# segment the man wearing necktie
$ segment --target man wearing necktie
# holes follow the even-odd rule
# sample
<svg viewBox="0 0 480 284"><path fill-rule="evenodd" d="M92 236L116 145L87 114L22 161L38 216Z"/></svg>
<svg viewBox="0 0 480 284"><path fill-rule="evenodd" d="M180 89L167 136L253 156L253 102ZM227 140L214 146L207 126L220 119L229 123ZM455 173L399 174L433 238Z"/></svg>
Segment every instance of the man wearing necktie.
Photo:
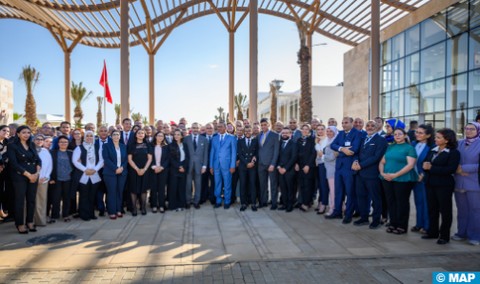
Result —
<svg viewBox="0 0 480 284"><path fill-rule="evenodd" d="M278 165L277 169L279 173L279 181L282 197L284 203L282 207L279 208L279 210L286 210L286 212L290 212L293 210L294 196L295 192L294 188L295 166L297 159L298 150L297 149L297 143L293 140L291 128L285 127L281 132L281 139L279 143L282 145L279 151Z"/></svg>
<svg viewBox="0 0 480 284"><path fill-rule="evenodd" d="M343 217L342 210L342 205L345 195L347 197L345 216L342 223L347 224L352 221L353 212L356 207L357 201L354 186L354 172L351 168L354 160L354 156L357 155L361 145L361 135L359 131L353 127L353 118L349 117L344 117L342 121L342 126L344 130L339 132L339 133L331 145L332 150L339 152L336 162L335 169L335 207L334 212L330 215L326 216L327 219L333 219L337 218L341 219Z"/></svg>
<svg viewBox="0 0 480 284"><path fill-rule="evenodd" d="M187 174L186 185L186 207L189 208L192 203L196 209L200 209L201 185L202 176L206 171L208 163L208 154L209 144L207 138L204 136L199 135L200 126L196 122L191 125L192 134L186 137L184 141L188 148L189 156L189 163L190 163ZM192 188L192 180L193 182L194 188ZM192 191L194 192L192 200Z"/></svg>
<svg viewBox="0 0 480 284"><path fill-rule="evenodd" d="M259 207L266 207L268 202L268 178L270 181L270 192L272 205L271 210L277 210L278 189L277 174L276 168L279 150L279 135L269 129L269 124L268 119L262 118L260 122L262 132L259 134L258 153L258 173L260 188L260 203Z"/></svg>
<svg viewBox="0 0 480 284"><path fill-rule="evenodd" d="M224 188L224 209L230 209L230 204L232 191L231 187L232 183L232 175L235 171L237 150L237 142L235 137L226 133L226 126L224 122L219 122L217 126L219 134L212 139L212 145L210 155L210 170L215 179L215 195L216 199L215 204L215 208L220 207L222 202L221 192L223 182Z"/></svg>
<svg viewBox="0 0 480 284"><path fill-rule="evenodd" d="M355 175L355 187L360 215L360 219L354 222L355 226L369 225L369 218L370 204L373 208L372 221L369 228L373 229L379 228L382 210L381 189L381 185L379 177L379 163L383 156L386 150L388 145L385 138L380 136L377 132L377 123L373 120L369 120L366 125L366 132L367 136L362 139L358 155L352 166L352 170L357 171L358 175Z"/></svg>
<svg viewBox="0 0 480 284"><path fill-rule="evenodd" d="M257 191L256 184L257 169L256 164L258 145L256 138L252 137L252 127L249 125L245 125L244 132L245 137L239 140L238 139L237 156L239 160L239 167L238 165L240 184L240 196L241 206L240 211L244 211L250 203L252 211L257 211L256 202Z"/></svg>
<svg viewBox="0 0 480 284"><path fill-rule="evenodd" d="M208 199L211 204L216 204L216 199L214 193L214 178L210 171L210 163L207 163L207 167L206 171L202 176L202 186L201 199L200 204L204 203ZM212 149L212 142L213 137L217 134L214 133L214 128L212 123L207 123L205 126L205 132L202 136L206 137L208 144L208 150L207 157L210 157L211 147Z"/></svg>

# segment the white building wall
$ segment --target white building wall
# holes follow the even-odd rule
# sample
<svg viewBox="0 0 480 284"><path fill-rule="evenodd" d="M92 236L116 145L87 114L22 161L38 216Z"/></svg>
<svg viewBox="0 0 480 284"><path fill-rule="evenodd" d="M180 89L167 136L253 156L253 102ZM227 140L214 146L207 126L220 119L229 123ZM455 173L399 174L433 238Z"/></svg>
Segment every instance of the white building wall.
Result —
<svg viewBox="0 0 480 284"><path fill-rule="evenodd" d="M2 78L0 78L0 125L4 124L8 124L13 122L13 96L13 82Z"/></svg>

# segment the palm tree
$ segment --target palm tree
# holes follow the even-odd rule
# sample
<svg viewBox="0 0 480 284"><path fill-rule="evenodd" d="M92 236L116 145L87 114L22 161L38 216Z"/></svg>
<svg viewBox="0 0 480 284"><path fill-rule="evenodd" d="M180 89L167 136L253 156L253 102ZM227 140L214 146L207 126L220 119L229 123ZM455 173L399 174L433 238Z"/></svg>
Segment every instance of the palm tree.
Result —
<svg viewBox="0 0 480 284"><path fill-rule="evenodd" d="M247 96L246 95L242 95L242 93L237 94L239 95L235 95L234 99L235 105L237 109L237 119L239 120L243 120L243 111L244 105L246 101Z"/></svg>
<svg viewBox="0 0 480 284"><path fill-rule="evenodd" d="M24 81L27 93L25 105L25 124L29 126L34 132L36 128L37 115L36 112L36 103L33 95L33 91L35 86L39 79L40 73L34 68L29 65L22 68L22 72L20 75L20 79Z"/></svg>
<svg viewBox="0 0 480 284"><path fill-rule="evenodd" d="M143 116L142 115L139 111L138 113L133 113L132 112L131 117L133 121L133 122L142 121Z"/></svg>
<svg viewBox="0 0 480 284"><path fill-rule="evenodd" d="M116 115L115 124L115 125L119 125L120 123L121 106L120 104L115 104L114 109Z"/></svg>
<svg viewBox="0 0 480 284"><path fill-rule="evenodd" d="M74 112L74 118L78 118L78 120L74 123L76 123L76 127L81 128L82 124L81 121L83 118L83 111L81 107L81 104L92 94L91 90L87 95L87 91L85 87L84 88L81 81L78 85L73 82L72 81L71 92L71 96L73 101L75 105Z"/></svg>
<svg viewBox="0 0 480 284"><path fill-rule="evenodd" d="M271 102L270 121L270 122L272 126L275 125L277 117L277 90L272 81L270 84Z"/></svg>
<svg viewBox="0 0 480 284"><path fill-rule="evenodd" d="M300 41L300 49L298 53L298 59L297 63L300 65L301 85L300 110L300 118L301 122L310 122L312 118L312 104L311 91L310 80L309 67L311 63L311 57L309 48L306 42L307 31L308 29L304 27L305 23L303 22L298 22L297 25L299 33Z"/></svg>
<svg viewBox="0 0 480 284"><path fill-rule="evenodd" d="M217 115L215 115L215 119L221 121L225 121L225 116L224 109L222 107L218 107L217 110L219 113L218 117Z"/></svg>
<svg viewBox="0 0 480 284"><path fill-rule="evenodd" d="M102 113L101 108L103 101L104 97L100 96L97 96L98 107L97 114L97 129L99 129L102 124Z"/></svg>
<svg viewBox="0 0 480 284"><path fill-rule="evenodd" d="M149 121L147 117L145 117L147 116L143 117L143 121L142 122L144 126L145 126L149 125Z"/></svg>

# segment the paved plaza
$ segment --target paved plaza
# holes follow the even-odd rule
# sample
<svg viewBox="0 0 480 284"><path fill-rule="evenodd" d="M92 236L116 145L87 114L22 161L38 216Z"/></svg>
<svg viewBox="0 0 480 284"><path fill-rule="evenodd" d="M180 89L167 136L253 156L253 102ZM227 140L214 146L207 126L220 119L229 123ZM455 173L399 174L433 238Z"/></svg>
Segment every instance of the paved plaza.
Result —
<svg viewBox="0 0 480 284"><path fill-rule="evenodd" d="M431 282L431 271L480 271L480 247L454 241L441 247L433 240L421 240L419 234L410 232L405 235L387 234L384 228L372 230L365 226L343 225L340 220L327 220L311 211L307 213L296 210L291 213L261 209L257 212L248 211L240 212L238 205L226 210L203 206L200 210L192 209L184 211L133 217L129 215L113 221L105 217L89 222L74 220L69 223L60 222L39 228L38 232L25 235L18 235L12 223L1 224L0 253L0 283L79 282L125 283L164 282L186 283L190 282L211 283L384 283L410 283ZM414 224L414 207L411 211L410 225ZM67 239L57 242L55 238L63 236ZM45 244L37 244L40 238Z"/></svg>

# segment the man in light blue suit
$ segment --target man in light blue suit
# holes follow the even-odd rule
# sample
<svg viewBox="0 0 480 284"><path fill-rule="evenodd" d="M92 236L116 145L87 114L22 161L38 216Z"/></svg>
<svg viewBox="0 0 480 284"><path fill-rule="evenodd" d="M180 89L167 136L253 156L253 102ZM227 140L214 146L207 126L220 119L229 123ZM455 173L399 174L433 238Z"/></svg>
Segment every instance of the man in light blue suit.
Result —
<svg viewBox="0 0 480 284"><path fill-rule="evenodd" d="M217 126L218 134L212 138L212 143L210 155L210 172L214 175L216 203L214 207L219 208L222 202L221 194L222 186L222 180L224 187L224 209L229 209L230 205L232 191L231 187L232 181L232 175L235 171L237 150L237 141L235 137L226 133L226 127L224 122L219 122Z"/></svg>

